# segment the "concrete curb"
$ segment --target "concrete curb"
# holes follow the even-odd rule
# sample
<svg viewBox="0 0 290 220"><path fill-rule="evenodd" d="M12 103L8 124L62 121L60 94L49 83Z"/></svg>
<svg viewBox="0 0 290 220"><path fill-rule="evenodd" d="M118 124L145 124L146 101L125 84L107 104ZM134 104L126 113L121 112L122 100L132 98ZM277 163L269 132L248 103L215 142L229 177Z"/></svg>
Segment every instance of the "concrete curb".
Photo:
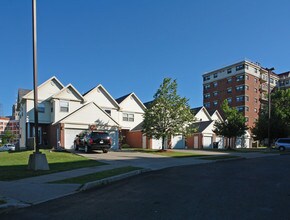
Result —
<svg viewBox="0 0 290 220"><path fill-rule="evenodd" d="M104 185L117 181L130 177L138 175L142 173L151 171L151 169L139 169L141 170L137 170L133 171L118 175L110 177L95 181L86 183L87 184L82 185L79 189L79 191L85 191L99 186Z"/></svg>

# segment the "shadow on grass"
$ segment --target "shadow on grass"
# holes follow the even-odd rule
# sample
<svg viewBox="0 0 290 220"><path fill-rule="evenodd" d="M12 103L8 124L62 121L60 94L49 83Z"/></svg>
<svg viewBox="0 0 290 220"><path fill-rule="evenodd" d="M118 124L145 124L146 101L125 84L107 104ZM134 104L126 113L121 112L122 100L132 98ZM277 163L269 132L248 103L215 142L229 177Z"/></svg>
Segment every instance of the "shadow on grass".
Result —
<svg viewBox="0 0 290 220"><path fill-rule="evenodd" d="M89 167L105 165L107 164L100 162L92 160L85 160L83 161L59 162L57 163L49 163L49 168L51 169L46 171L38 170L39 171L28 170L28 164L26 165L14 165L0 166L0 181L5 181L16 180L31 177L43 175L48 174L65 171L82 168Z"/></svg>

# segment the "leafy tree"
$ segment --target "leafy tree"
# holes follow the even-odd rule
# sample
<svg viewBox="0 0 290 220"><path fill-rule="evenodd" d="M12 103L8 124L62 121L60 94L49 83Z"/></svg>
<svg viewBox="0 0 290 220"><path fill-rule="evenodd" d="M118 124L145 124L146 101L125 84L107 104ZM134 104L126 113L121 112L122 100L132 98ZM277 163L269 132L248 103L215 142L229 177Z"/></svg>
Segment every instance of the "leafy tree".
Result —
<svg viewBox="0 0 290 220"><path fill-rule="evenodd" d="M187 99L180 97L177 93L177 81L170 78L165 78L157 91L154 96L154 100L153 101L147 110L145 110L143 126L143 131L147 137L152 138L152 137L158 139L162 138L162 150L166 149L165 148L165 140L176 134L183 134L185 135L193 132L192 124L194 121L194 117L190 110Z"/></svg>
<svg viewBox="0 0 290 220"><path fill-rule="evenodd" d="M2 138L2 143L4 144L14 141L12 140L16 138L15 134L13 134L10 130L6 130L3 135Z"/></svg>
<svg viewBox="0 0 290 220"><path fill-rule="evenodd" d="M271 94L271 109L270 132L270 139L271 140L281 137L286 137L290 135L290 104L289 106L290 100L290 89L285 90L277 90ZM263 140L268 138L268 128L269 124L268 115L268 108L260 110L259 114L259 118L255 125L252 129L253 134L255 135L255 139L259 140Z"/></svg>
<svg viewBox="0 0 290 220"><path fill-rule="evenodd" d="M246 121L245 117L240 113L238 111L236 108L232 108L228 105L228 101L226 100L225 99L221 106L225 116L225 120L223 121L216 121L214 125L215 127L216 128L212 131L218 135L221 135L225 137L229 138L230 142L229 148L231 148L231 143L233 142L235 143L236 138L245 134L248 128L245 123Z"/></svg>

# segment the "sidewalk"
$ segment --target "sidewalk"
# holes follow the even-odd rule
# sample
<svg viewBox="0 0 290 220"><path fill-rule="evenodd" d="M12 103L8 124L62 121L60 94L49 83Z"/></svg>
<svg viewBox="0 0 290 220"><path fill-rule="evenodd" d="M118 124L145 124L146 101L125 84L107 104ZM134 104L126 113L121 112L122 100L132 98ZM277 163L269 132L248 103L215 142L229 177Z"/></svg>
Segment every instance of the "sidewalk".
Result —
<svg viewBox="0 0 290 220"><path fill-rule="evenodd" d="M196 157L176 158L172 158L148 153L134 152L121 151L117 152L110 152L107 154L100 154L96 153L88 154L79 154L108 164L103 166L91 167L62 172L12 181L0 181L0 200L7 200L6 204L0 206L0 212L8 208L19 207L23 207L40 203L72 194L99 184L103 182L105 183L124 178L131 175L136 175L141 172L153 170L158 170L170 167L179 166L199 164L210 163L217 162L210 160L204 160ZM125 166L133 166L143 168L143 170L126 174L119 175L118 177L112 177L85 186L85 187L80 184L56 184L48 183L55 181L103 171ZM262 153L233 153L196 151L195 149L194 153L206 154L214 156L221 155L230 155L239 156L243 158L253 158L277 155L278 154ZM185 150L188 152L193 152L189 150Z"/></svg>

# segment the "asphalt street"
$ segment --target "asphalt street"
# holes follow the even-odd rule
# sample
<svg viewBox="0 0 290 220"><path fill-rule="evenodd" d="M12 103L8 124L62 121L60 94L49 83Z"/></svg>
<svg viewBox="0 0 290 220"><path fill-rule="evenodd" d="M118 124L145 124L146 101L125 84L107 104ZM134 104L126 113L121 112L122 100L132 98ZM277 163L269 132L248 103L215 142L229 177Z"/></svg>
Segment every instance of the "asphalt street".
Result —
<svg viewBox="0 0 290 220"><path fill-rule="evenodd" d="M37 205L4 213L0 216L1 220L8 219L129 219L290 219L290 155L283 155L252 159L227 161L214 163L175 167L147 173L94 189Z"/></svg>

